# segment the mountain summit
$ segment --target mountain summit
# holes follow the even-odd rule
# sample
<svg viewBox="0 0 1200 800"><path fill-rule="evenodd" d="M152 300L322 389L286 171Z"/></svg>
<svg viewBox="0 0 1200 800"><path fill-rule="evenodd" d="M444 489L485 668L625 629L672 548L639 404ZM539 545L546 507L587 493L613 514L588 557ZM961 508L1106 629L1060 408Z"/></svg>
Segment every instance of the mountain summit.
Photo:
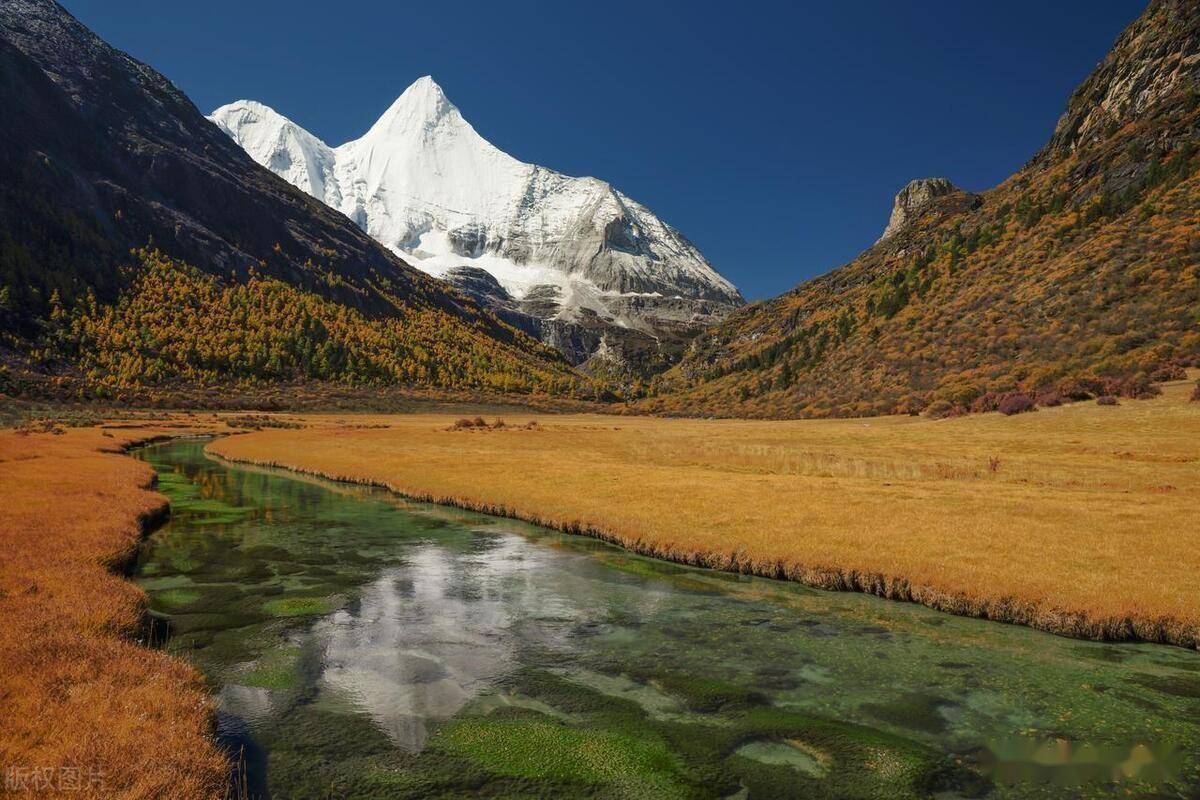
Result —
<svg viewBox="0 0 1200 800"><path fill-rule="evenodd" d="M879 241L887 239L902 230L923 211L930 207L938 198L962 192L946 178L936 177L912 180L895 196L893 208L889 221Z"/></svg>
<svg viewBox="0 0 1200 800"><path fill-rule="evenodd" d="M219 108L209 117L262 165L346 215L376 239L426 272L443 277L456 267L477 267L492 274L525 312L540 318L604 329L579 357L600 349L600 339L636 330L661 341L666 331L678 335L690 324L712 321L744 301L734 285L717 273L693 244L643 206L599 179L572 177L510 157L480 136L428 75L411 84L362 137L334 148L263 104L242 100ZM558 325L544 337L562 335Z"/></svg>

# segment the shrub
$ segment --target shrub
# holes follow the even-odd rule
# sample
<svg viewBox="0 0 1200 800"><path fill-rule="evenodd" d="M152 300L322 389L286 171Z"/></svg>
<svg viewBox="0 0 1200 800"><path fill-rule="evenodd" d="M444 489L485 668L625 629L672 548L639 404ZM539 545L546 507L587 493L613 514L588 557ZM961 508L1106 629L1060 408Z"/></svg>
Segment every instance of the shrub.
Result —
<svg viewBox="0 0 1200 800"><path fill-rule="evenodd" d="M1058 386L1059 391L1066 400L1076 401L1090 399L1104 393L1102 381L1092 376L1076 376L1078 377L1067 378L1060 382Z"/></svg>
<svg viewBox="0 0 1200 800"><path fill-rule="evenodd" d="M1055 407L1063 405L1067 400L1057 388L1043 388L1037 395L1035 399L1037 405L1043 407Z"/></svg>
<svg viewBox="0 0 1200 800"><path fill-rule="evenodd" d="M1004 395L996 392L988 392L975 399L971 406L971 413L985 413L997 411Z"/></svg>
<svg viewBox="0 0 1200 800"><path fill-rule="evenodd" d="M1191 402L1196 403L1200 403L1200 381L1197 381L1197 384L1192 393L1190 399Z"/></svg>
<svg viewBox="0 0 1200 800"><path fill-rule="evenodd" d="M1176 364L1171 364L1158 367L1150 373L1149 379L1154 382L1159 383L1178 380L1185 380L1187 376L1186 371L1183 366Z"/></svg>
<svg viewBox="0 0 1200 800"><path fill-rule="evenodd" d="M1145 373L1138 374L1117 378L1110 378L1105 381L1103 394L1112 395L1134 399L1145 399L1161 395L1161 389L1153 384Z"/></svg>
<svg viewBox="0 0 1200 800"><path fill-rule="evenodd" d="M1103 406L1117 406L1119 403L1116 397L1111 395L1103 395L1097 399L1097 404Z"/></svg>
<svg viewBox="0 0 1200 800"><path fill-rule="evenodd" d="M1001 414L1008 416L1017 414L1030 412L1036 410L1034 399L1029 395L1025 393L1011 393L1003 397L999 403L998 410Z"/></svg>
<svg viewBox="0 0 1200 800"><path fill-rule="evenodd" d="M975 399L981 395L981 389L974 384L954 382L938 388L933 395L932 401L945 400L954 406L966 408L970 407Z"/></svg>
<svg viewBox="0 0 1200 800"><path fill-rule="evenodd" d="M955 411L958 408L946 400L937 400L932 403L926 408L924 412L927 417L931 419L941 419L961 415Z"/></svg>
<svg viewBox="0 0 1200 800"><path fill-rule="evenodd" d="M893 413L902 415L906 414L910 416L918 416L927 408L929 404L927 400L918 395L908 395L901 400L894 408Z"/></svg>

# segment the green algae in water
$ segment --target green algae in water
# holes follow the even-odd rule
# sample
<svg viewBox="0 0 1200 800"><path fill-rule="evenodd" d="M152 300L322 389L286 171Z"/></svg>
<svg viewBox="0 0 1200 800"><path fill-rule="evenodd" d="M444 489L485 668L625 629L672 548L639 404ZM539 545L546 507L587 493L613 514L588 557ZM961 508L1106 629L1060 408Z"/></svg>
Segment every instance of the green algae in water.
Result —
<svg viewBox="0 0 1200 800"><path fill-rule="evenodd" d="M847 798L942 797L1053 798L1146 796L1187 797L1200 793L1200 653L1153 646L1069 641L1025 629L942 615L920 607L641 559L591 539L563 536L525 524L405 501L381 491L220 464L205 457L200 442L184 442L142 450L173 503L172 520L151 538L141 558L142 584L172 630L167 649L192 661L210 678L219 701L221 737L245 754L254 793L276 797L760 797ZM1044 764L1048 753L1067 753L1060 764Z"/></svg>
<svg viewBox="0 0 1200 800"><path fill-rule="evenodd" d="M340 600L335 597L283 597L270 600L263 604L263 610L272 615L280 617L307 616L327 614L340 606Z"/></svg>
<svg viewBox="0 0 1200 800"><path fill-rule="evenodd" d="M202 592L196 589L174 588L165 588L153 592L154 607L168 609L180 609L194 603L202 597Z"/></svg>
<svg viewBox="0 0 1200 800"><path fill-rule="evenodd" d="M679 764L663 742L642 732L631 734L571 726L556 720L539 719L529 714L508 718L463 719L445 726L431 742L433 747L461 757L497 774L534 780L549 780L590 786L597 785L611 786L620 793L648 797L687 797L690 793Z"/></svg>

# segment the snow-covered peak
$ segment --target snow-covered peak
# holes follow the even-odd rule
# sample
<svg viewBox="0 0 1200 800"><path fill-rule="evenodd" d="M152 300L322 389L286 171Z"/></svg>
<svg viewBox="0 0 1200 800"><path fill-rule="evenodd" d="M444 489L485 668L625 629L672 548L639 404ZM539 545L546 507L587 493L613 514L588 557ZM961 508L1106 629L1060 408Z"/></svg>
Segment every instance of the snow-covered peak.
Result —
<svg viewBox="0 0 1200 800"><path fill-rule="evenodd" d="M448 99L439 85L429 76L424 76L413 83L399 96L370 129L364 138L404 135L417 131L431 131L444 120L454 125L467 125L459 111Z"/></svg>
<svg viewBox="0 0 1200 800"><path fill-rule="evenodd" d="M739 304L742 297L685 238L643 206L595 178L575 178L515 159L482 138L428 75L411 84L362 137L333 148L264 105L243 101L219 108L211 118L263 165L349 216L368 233L418 267L438 276L457 266L477 266L490 272L517 298L533 287L549 283L562 288L563 312L570 315L575 305L604 313L605 295L635 294L673 296Z"/></svg>
<svg viewBox="0 0 1200 800"><path fill-rule="evenodd" d="M250 100L240 100L220 107L208 117L230 136L257 161L308 193L325 201L334 163L334 153L324 142L265 104Z"/></svg>

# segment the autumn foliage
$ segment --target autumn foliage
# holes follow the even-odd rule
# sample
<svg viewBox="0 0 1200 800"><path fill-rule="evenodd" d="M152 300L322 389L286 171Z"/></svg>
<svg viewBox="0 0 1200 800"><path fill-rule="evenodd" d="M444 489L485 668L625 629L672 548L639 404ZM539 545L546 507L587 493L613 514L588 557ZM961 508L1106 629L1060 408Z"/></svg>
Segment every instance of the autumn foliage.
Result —
<svg viewBox="0 0 1200 800"><path fill-rule="evenodd" d="M148 250L139 252L137 269L116 303L102 306L89 296L69 311L56 305L51 313L50 352L76 362L92 385L114 391L124 387L165 385L173 382L222 383L321 381L374 386L398 385L560 395L584 394L588 384L551 350L510 328L511 343L500 342L480 322L473 326L437 307L396 304L393 313L375 316L272 278L253 276L245 283L224 281Z"/></svg>

